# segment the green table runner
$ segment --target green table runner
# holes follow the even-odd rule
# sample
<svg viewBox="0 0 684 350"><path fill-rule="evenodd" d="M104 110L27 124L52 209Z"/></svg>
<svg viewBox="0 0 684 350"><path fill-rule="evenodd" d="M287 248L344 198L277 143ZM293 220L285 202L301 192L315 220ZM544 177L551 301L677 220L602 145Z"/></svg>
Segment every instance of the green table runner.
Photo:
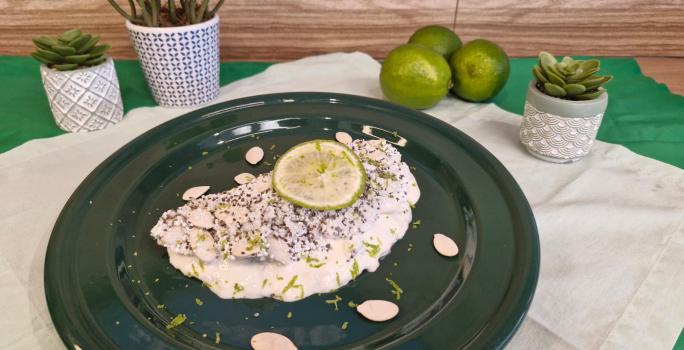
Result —
<svg viewBox="0 0 684 350"><path fill-rule="evenodd" d="M635 60L623 58L602 58L602 73L615 75L615 80L607 85L610 94L608 108L598 135L601 141L620 144L639 154L660 160L684 169L684 97L671 94L665 85L657 83L650 78L643 76ZM0 138L0 154L32 139L55 136L64 133L54 123L40 79L38 63L27 57L0 57ZM522 115L527 85L531 78L530 69L537 60L533 58L514 58L511 62L511 75L505 89L492 101L503 109ZM116 61L116 67L120 82L125 111L142 106L155 106L154 102L145 82L141 69L137 61ZM271 63L243 62L221 63L221 85L261 72Z"/></svg>

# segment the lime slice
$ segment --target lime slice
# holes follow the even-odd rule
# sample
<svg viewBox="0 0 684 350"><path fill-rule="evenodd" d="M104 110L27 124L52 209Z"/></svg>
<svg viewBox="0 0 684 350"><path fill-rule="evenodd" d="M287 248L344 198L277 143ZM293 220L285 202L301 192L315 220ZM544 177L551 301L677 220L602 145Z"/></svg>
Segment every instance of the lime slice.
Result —
<svg viewBox="0 0 684 350"><path fill-rule="evenodd" d="M273 188L279 196L292 203L307 208L317 210L331 210L344 208L352 205L361 195L365 187L366 175L362 163L353 151L343 144L329 140L315 140L299 144L293 147L280 157L276 163L272 175Z"/></svg>

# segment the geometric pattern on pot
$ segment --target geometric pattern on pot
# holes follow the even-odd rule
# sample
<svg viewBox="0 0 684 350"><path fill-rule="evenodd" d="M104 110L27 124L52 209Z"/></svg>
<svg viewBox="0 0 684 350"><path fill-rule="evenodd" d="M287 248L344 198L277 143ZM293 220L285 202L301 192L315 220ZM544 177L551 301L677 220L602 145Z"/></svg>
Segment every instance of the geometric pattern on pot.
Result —
<svg viewBox="0 0 684 350"><path fill-rule="evenodd" d="M600 113L593 116L578 118L568 118L541 111L526 101L520 132L521 143L532 153L561 161L576 160L588 154L593 144L604 114Z"/></svg>
<svg viewBox="0 0 684 350"><path fill-rule="evenodd" d="M198 105L215 99L219 92L219 35L218 16L214 16L211 20L195 25L176 27L153 28L140 26L127 22L129 33L149 87L157 104L169 107L181 107Z"/></svg>
<svg viewBox="0 0 684 350"><path fill-rule="evenodd" d="M59 71L51 69L44 65L40 65L41 77L56 124L62 129L68 132L75 132L99 130L115 124L122 120L123 114L123 107L118 80L112 59L108 58L106 62L96 66L68 71Z"/></svg>

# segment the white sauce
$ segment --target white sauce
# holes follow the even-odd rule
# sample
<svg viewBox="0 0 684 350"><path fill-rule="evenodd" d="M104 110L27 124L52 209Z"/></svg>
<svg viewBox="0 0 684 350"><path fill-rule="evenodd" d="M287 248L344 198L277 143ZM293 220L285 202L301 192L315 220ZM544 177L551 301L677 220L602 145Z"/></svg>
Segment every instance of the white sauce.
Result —
<svg viewBox="0 0 684 350"><path fill-rule="evenodd" d="M379 209L374 219L358 233L348 238L331 237L326 239L322 244L329 243L331 247L327 252L323 251L310 255L314 259L302 259L285 263L270 259L245 258L229 259L205 259L196 248L194 254L183 254L172 246L167 246L171 264L186 275L200 279L215 293L222 298L256 298L271 297L286 301L295 301L316 293L324 293L336 290L360 275L364 270L372 272L378 268L380 259L389 253L393 244L404 236L412 219L411 204L416 204L420 196L420 191L415 179L406 165L402 163L401 172L411 185L405 191L405 200L381 200ZM162 239L179 230L170 229L162 234L156 233Z"/></svg>

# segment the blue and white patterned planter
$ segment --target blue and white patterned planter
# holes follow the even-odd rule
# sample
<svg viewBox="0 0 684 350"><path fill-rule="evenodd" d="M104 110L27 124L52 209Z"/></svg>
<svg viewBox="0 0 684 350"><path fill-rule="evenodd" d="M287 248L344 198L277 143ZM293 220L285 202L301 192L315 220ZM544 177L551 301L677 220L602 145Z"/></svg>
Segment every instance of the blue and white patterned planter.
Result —
<svg viewBox="0 0 684 350"><path fill-rule="evenodd" d="M607 93L602 94L598 99L583 101L573 101L556 98L543 94L533 82L529 85L520 132L520 141L532 155L543 160L556 163L572 163L587 155L594 144L608 101Z"/></svg>
<svg viewBox="0 0 684 350"><path fill-rule="evenodd" d="M219 16L214 16L211 20L193 25L177 27L147 27L136 25L130 22L126 23L133 45L141 63L146 80L155 100L160 106L171 107L185 107L199 105L213 100L219 95Z"/></svg>

